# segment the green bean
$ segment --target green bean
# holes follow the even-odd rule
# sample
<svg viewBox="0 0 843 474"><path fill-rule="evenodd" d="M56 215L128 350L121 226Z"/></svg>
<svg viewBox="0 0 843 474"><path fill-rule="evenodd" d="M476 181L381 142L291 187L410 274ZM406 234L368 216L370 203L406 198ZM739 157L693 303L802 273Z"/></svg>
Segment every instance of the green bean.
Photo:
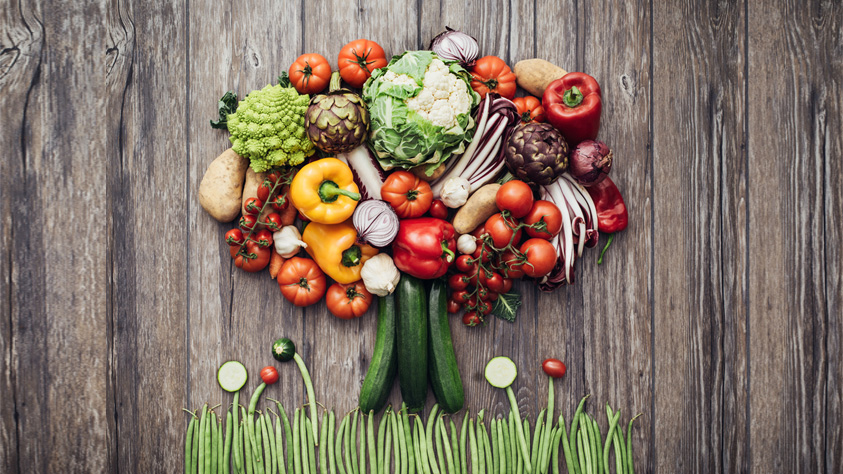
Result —
<svg viewBox="0 0 843 474"><path fill-rule="evenodd" d="M315 451L317 444L316 436L317 434L312 431L313 424L309 423L306 430L307 434L308 448L308 456L310 471L311 474L316 474L317 464Z"/></svg>
<svg viewBox="0 0 843 474"><path fill-rule="evenodd" d="M218 430L218 425L216 416L212 411L211 420L211 425L209 429L210 433L211 441L211 455L209 459L210 465L210 470L211 474L217 474L218 462L219 442L217 434Z"/></svg>
<svg viewBox="0 0 843 474"><path fill-rule="evenodd" d="M334 439L336 426L336 417L334 411L330 410L328 417L328 433L327 446L325 446L328 450L328 454L329 470L330 474L336 474L336 451Z"/></svg>
<svg viewBox="0 0 843 474"><path fill-rule="evenodd" d="M505 460L505 470L506 474L514 474L515 462L511 455L511 443L512 441L509 436L509 423L505 417L502 417L499 423L499 427L501 430L502 444L501 442L503 456Z"/></svg>
<svg viewBox="0 0 843 474"><path fill-rule="evenodd" d="M310 466L308 434L308 430L309 420L306 411L303 406L302 408L299 427L299 438L298 438L301 450L302 474L310 474Z"/></svg>
<svg viewBox="0 0 843 474"><path fill-rule="evenodd" d="M562 434L561 439L561 443L568 473L571 474L579 474L574 466L573 461L574 456L570 445L565 420L563 414L560 413L558 423Z"/></svg>
<svg viewBox="0 0 843 474"><path fill-rule="evenodd" d="M279 446L280 440L275 437L276 430L271 420L271 416L268 411L264 419L264 423L265 423L269 440L269 451L271 458L269 463L267 463L270 467L270 474L277 474L279 465L278 455L279 453Z"/></svg>
<svg viewBox="0 0 843 474"><path fill-rule="evenodd" d="M224 437L223 430L223 422L221 417L217 428L217 437L218 441L217 452L217 474L223 474L224 468L224 460L226 459L225 450L226 447L225 442L226 438Z"/></svg>
<svg viewBox="0 0 843 474"><path fill-rule="evenodd" d="M620 411L615 415L611 415L611 410L607 405L608 414L609 422L609 428L607 433L606 440L602 453L603 461L604 471L608 473L609 469L609 450L611 446L613 439L613 435L616 429L617 424L619 420L620 415Z"/></svg>
<svg viewBox="0 0 843 474"><path fill-rule="evenodd" d="M243 424L242 430L244 441L244 449L243 453L245 469L248 474L252 474L256 471L256 467L253 467L254 462L254 457L251 445L251 440L248 434L248 429L245 408L242 412Z"/></svg>
<svg viewBox="0 0 843 474"><path fill-rule="evenodd" d="M507 474L507 456L508 448L505 442L503 431L503 426L506 422L502 419L498 420L497 427L497 431L499 451L499 474Z"/></svg>
<svg viewBox="0 0 843 474"><path fill-rule="evenodd" d="M429 414L425 431L427 458L430 468L431 474L440 474L434 451L434 429L436 422L436 414L438 410L438 406L436 403L432 408L430 414Z"/></svg>
<svg viewBox="0 0 843 474"><path fill-rule="evenodd" d="M629 474L634 474L634 462L632 452L632 430L633 422L641 415L637 413L629 422L627 433L626 448L626 453L625 453L627 464Z"/></svg>
<svg viewBox="0 0 843 474"><path fill-rule="evenodd" d="M394 456L394 468L392 472L396 474L400 473L403 465L401 458L401 452L398 422L399 415L392 411L389 418L389 424L388 429L391 429L392 435L392 452ZM389 467L387 466L387 474L389 474ZM389 460L389 456L387 456L387 463Z"/></svg>
<svg viewBox="0 0 843 474"><path fill-rule="evenodd" d="M194 428L192 436L191 465L192 466L191 473L193 474L198 473L198 465L199 467L198 456L199 452L201 443L201 432L200 428L201 424L201 419L194 411Z"/></svg>
<svg viewBox="0 0 843 474"><path fill-rule="evenodd" d="M415 441L413 435L413 433L410 428L409 417L405 403L402 403L401 412L402 427L404 433L404 437L407 447L407 454L408 474L416 474L417 469L419 466L416 461L417 456L414 449L413 449Z"/></svg>
<svg viewBox="0 0 843 474"><path fill-rule="evenodd" d="M224 439L223 455L222 460L222 467L221 474L230 474L231 459L232 441L233 426L232 425L232 415L231 411L227 411L225 424L226 428Z"/></svg>
<svg viewBox="0 0 843 474"><path fill-rule="evenodd" d="M621 448L623 444L618 434L618 430L616 430L613 435L613 446L615 454L615 460L616 474L625 474L625 460Z"/></svg>
<svg viewBox="0 0 843 474"><path fill-rule="evenodd" d="M243 461L237 448L238 445L240 444L238 440L239 432L238 410L239 404L239 390L234 393L232 405L232 413L233 417L232 434L234 442L235 442L233 451L234 467L238 474L242 474L243 470Z"/></svg>
<svg viewBox="0 0 843 474"><path fill-rule="evenodd" d="M350 457L352 465L352 469L354 474L366 474L359 472L359 467L357 455L357 433L358 417L358 413L356 410L352 416L352 427L349 439L348 441L350 444L348 448L350 451Z"/></svg>
<svg viewBox="0 0 843 474"><path fill-rule="evenodd" d="M591 419L593 429L592 432L595 435L592 439L594 447L595 453L595 457L598 461L597 465L597 469L598 473L603 473L602 448L602 436L599 427L595 419Z"/></svg>
<svg viewBox="0 0 843 474"><path fill-rule="evenodd" d="M490 470L495 473L494 466L494 453L493 453L488 433L484 424L481 423L481 430L483 441L483 449L485 461L485 467L486 471Z"/></svg>
<svg viewBox="0 0 843 474"><path fill-rule="evenodd" d="M478 454L477 440L474 423L474 419L468 419L468 447L470 455L471 474L478 474L478 469L479 465Z"/></svg>
<svg viewBox="0 0 843 474"><path fill-rule="evenodd" d="M436 447L436 457L441 474L446 474L446 470L452 469L450 464L446 464L446 460L444 454L444 449L443 445L448 443L447 442L443 442L442 433L440 429L442 414L433 421L434 439Z"/></svg>
<svg viewBox="0 0 843 474"><path fill-rule="evenodd" d="M335 442L335 452L337 459L337 466L340 474L347 474L345 467L345 464L343 460L343 449L344 437L348 418L347 414L340 422Z"/></svg>
<svg viewBox="0 0 843 474"><path fill-rule="evenodd" d="M366 432L365 428L366 426L366 422L364 414L360 412L360 431L359 454L358 458L359 466L359 470L360 474L366 474Z"/></svg>
<svg viewBox="0 0 843 474"><path fill-rule="evenodd" d="M523 428L525 435L525 441L528 447L531 446L531 436L530 424L529 420L525 419ZM524 465L526 470L526 466L529 462L530 457L526 457Z"/></svg>
<svg viewBox="0 0 843 474"><path fill-rule="evenodd" d="M261 437L261 445L263 449L264 456L263 457L263 470L265 474L270 474L272 465L271 463L272 459L271 443L266 425L264 414L260 413L257 419L258 427Z"/></svg>
<svg viewBox="0 0 843 474"><path fill-rule="evenodd" d="M404 415L402 412L398 412L395 417L393 426L395 430L394 439L397 439L397 446L401 453L397 452L396 457L398 460L400 457L400 471L396 470L402 474L408 474L411 468L412 470L409 452L406 435L404 428Z"/></svg>
<svg viewBox="0 0 843 474"><path fill-rule="evenodd" d="M209 409L208 416L208 421L205 428L205 443L206 443L204 472L207 474L212 474L211 469L213 465L212 461L215 455L213 440L213 423L215 419L213 411Z"/></svg>
<svg viewBox="0 0 843 474"><path fill-rule="evenodd" d="M384 473L384 456L385 452L384 445L385 440L384 435L387 428L388 420L387 416L390 411L389 406L384 413L379 424L377 432L377 444L374 443L374 433L373 412L370 410L369 429L370 440L369 444L370 460L372 474Z"/></svg>
<svg viewBox="0 0 843 474"><path fill-rule="evenodd" d="M519 444L521 449L521 453L525 461L525 469L528 474L532 473L532 465L528 458L530 458L529 447L526 441L526 434L518 430L517 434L519 439ZM511 386L506 388L507 397L509 399L512 411L518 426L521 426L522 422L519 408L513 391Z"/></svg>
<svg viewBox="0 0 843 474"><path fill-rule="evenodd" d="M258 401L262 393L266 387L266 383L261 383L256 389L251 398L248 409L248 420L247 424L251 443L254 457L257 464L262 462L261 448L258 442L256 444L256 438L258 434L256 431L255 420L255 413Z"/></svg>
<svg viewBox="0 0 843 474"><path fill-rule="evenodd" d="M484 441L483 443L482 432L480 426L482 422L482 410L477 416L477 422L475 426L476 431L475 436L477 439L477 454L478 474L486 474L485 464Z"/></svg>
<svg viewBox="0 0 843 474"><path fill-rule="evenodd" d="M449 416L450 436L451 450L454 461L453 463L455 474L460 474L461 470L460 465L461 463L459 455L459 441L456 430L455 424L453 421L452 417Z"/></svg>
<svg viewBox="0 0 843 474"><path fill-rule="evenodd" d="M460 432L460 443L459 441L460 455L461 468L460 470L461 474L468 474L467 462L467 437L468 427L469 413L467 409L461 425Z"/></svg>
<svg viewBox="0 0 843 474"><path fill-rule="evenodd" d="M450 436L448 434L444 421L444 416L440 416L438 426L443 443L445 458L450 474L456 474L456 465Z"/></svg>
<svg viewBox="0 0 843 474"><path fill-rule="evenodd" d="M282 421L280 415L276 414L276 420L274 426L275 448L277 469L280 474L286 474L285 459L283 441L284 443L282 428ZM271 422L269 426L273 426Z"/></svg>
<svg viewBox="0 0 843 474"><path fill-rule="evenodd" d="M413 425L414 434L413 438L417 469L417 474L431 474L429 465L427 459L427 452L425 438L421 425L423 423L418 415L414 415L415 417Z"/></svg>
<svg viewBox="0 0 843 474"><path fill-rule="evenodd" d="M534 466L538 466L538 460L537 462L539 448L539 444L542 438L544 423L543 417L545 410L543 409L539 414L537 418L532 440L532 447L530 460L530 464Z"/></svg>
<svg viewBox="0 0 843 474"><path fill-rule="evenodd" d="M192 455L193 435L195 420L195 414L190 420L187 431L186 435L185 448L185 474L189 474L193 472Z"/></svg>
<svg viewBox="0 0 843 474"><path fill-rule="evenodd" d="M303 474L302 465L300 434L301 414L302 412L300 408L296 408L293 419L292 430L293 464L294 468L293 473L298 474Z"/></svg>
<svg viewBox="0 0 843 474"><path fill-rule="evenodd" d="M580 429L583 440L583 448L586 458L586 462L588 466L588 474L597 474L596 461L593 456L591 435L592 436L590 427L591 425L587 414L582 414L583 418L580 423Z"/></svg>
<svg viewBox="0 0 843 474"><path fill-rule="evenodd" d="M263 443L264 439L262 427L262 421L260 413L255 422L255 436L258 450L261 454L261 460L255 465L255 469L256 473L260 474L262 472L265 474L267 474L267 464L263 455L263 448L267 447Z"/></svg>
<svg viewBox="0 0 843 474"><path fill-rule="evenodd" d="M205 439L206 425L208 421L207 414L207 404L204 404L200 418L200 425L199 432L200 436L199 440L198 463L198 474L205 474L205 454L206 450Z"/></svg>
<svg viewBox="0 0 843 474"><path fill-rule="evenodd" d="M587 451L588 450L584 449L583 430L579 427L576 439L577 439L577 447L579 456L582 461L582 470L583 474L592 474L588 461Z"/></svg>
<svg viewBox="0 0 843 474"><path fill-rule="evenodd" d="M326 421L327 414L325 410L323 410L322 419L319 436L319 446L322 446L319 450L319 470L320 474L327 474L327 455L329 450L326 446L327 440L327 430L328 424Z"/></svg>
<svg viewBox="0 0 843 474"><path fill-rule="evenodd" d="M576 438L578 434L577 430L580 419L580 415L583 411L586 400L591 396L586 394L579 403L572 420L571 430L569 434L570 438L570 444L572 449L576 449L577 445ZM580 462L584 459L580 456L574 458L574 465L577 472L581 474L587 474L585 469L581 467Z"/></svg>
<svg viewBox="0 0 843 474"><path fill-rule="evenodd" d="M561 439L567 437L566 429L564 425L564 420L560 413L560 422L555 435L551 442L551 456L552 474L559 474L560 471L559 466L559 451ZM572 468L569 464L568 473L573 474Z"/></svg>
<svg viewBox="0 0 843 474"><path fill-rule="evenodd" d="M380 472L388 474L395 471L390 471L392 454L391 449L393 442L392 430L390 426L391 421L391 411L390 414L386 415L386 419L382 418L381 423L386 423L385 448L383 456L383 465L379 468Z"/></svg>
<svg viewBox="0 0 843 474"><path fill-rule="evenodd" d="M547 474L550 452L549 447L551 442L550 429L553 423L553 414L555 406L554 381L553 377L548 376L548 389L547 416L545 426L549 428L545 429L546 434L542 446L545 446L540 454L540 474Z"/></svg>
<svg viewBox="0 0 843 474"><path fill-rule="evenodd" d="M344 438L345 449L344 456L344 460L346 467L346 474L353 474L356 469L351 461L351 451L352 451L350 442L351 434L351 426L352 421L350 419L346 424ZM351 416L351 412L345 417Z"/></svg>
<svg viewBox="0 0 843 474"><path fill-rule="evenodd" d="M492 457L491 472L494 474L498 474L500 467L500 452L501 448L498 444L497 435L497 420L491 419L489 428L491 440L491 449Z"/></svg>

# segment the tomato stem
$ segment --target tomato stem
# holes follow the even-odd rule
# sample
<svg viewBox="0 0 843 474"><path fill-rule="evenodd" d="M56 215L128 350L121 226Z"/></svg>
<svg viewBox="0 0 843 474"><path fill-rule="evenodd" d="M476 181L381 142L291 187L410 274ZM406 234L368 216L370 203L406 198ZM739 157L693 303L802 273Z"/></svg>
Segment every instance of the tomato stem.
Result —
<svg viewBox="0 0 843 474"><path fill-rule="evenodd" d="M248 257L246 253L245 254L246 243L253 239L250 238L254 232L257 225L266 223L260 223L256 222L249 230L248 234L245 235L243 241L240 245L237 254L249 259L257 258L256 254L252 253L253 257ZM291 170L287 170L285 173L281 174L274 184L269 194L270 198L280 186L288 184L292 181L292 175ZM268 199L261 207L257 215L260 216L266 208L266 206L270 205L272 201ZM268 178L263 181L266 182Z"/></svg>

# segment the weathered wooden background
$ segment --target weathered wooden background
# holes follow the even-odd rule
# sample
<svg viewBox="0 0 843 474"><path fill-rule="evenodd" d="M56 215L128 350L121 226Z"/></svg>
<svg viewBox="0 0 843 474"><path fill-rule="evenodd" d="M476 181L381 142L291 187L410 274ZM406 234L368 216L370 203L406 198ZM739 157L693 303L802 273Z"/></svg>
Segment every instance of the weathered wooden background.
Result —
<svg viewBox="0 0 843 474"><path fill-rule="evenodd" d="M186 416L180 408L230 400L215 383L215 369L226 359L241 359L253 374L269 361L268 346L278 335L293 337L311 368L320 401L343 411L354 406L374 340L374 314L349 323L332 318L322 306L300 310L286 303L267 274L249 275L233 268L221 235L232 226L215 224L199 207L195 192L208 163L227 146L227 135L208 126L221 93L231 88L242 94L271 82L302 52L318 52L334 60L343 43L364 36L380 42L389 54L422 47L447 24L478 38L482 53L499 55L510 63L535 56L596 76L604 91L601 137L615 149L614 177L624 193L632 221L598 268L596 250L578 264L576 285L545 295L523 284L525 303L516 324L495 321L483 330L452 326L470 408L505 412L505 396L482 381L482 368L491 355L508 354L520 365L517 392L522 412L534 416L547 397L539 362L551 355L566 361L569 373L557 387L557 404L569 416L581 395L592 393L594 414L608 401L628 415L644 413L633 433L637 472L843 472L843 84L843 8L840 1L511 0L502 2L274 1L0 1L0 13L0 259L0 472L174 472L180 469ZM291 365L268 393L292 405L304 400L299 376Z"/></svg>

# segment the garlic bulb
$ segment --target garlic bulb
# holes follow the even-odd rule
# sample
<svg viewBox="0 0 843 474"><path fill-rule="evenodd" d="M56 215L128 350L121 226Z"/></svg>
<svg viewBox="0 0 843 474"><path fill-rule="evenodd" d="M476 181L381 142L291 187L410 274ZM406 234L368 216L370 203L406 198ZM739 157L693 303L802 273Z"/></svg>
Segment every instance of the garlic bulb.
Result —
<svg viewBox="0 0 843 474"><path fill-rule="evenodd" d="M277 253L283 258L292 258L297 254L300 248L307 247L307 244L301 240L301 235L298 229L292 225L288 225L273 233L274 246Z"/></svg>
<svg viewBox="0 0 843 474"><path fill-rule="evenodd" d="M365 287L371 293L380 296L385 296L394 292L400 280L400 273L390 256L384 253L379 253L365 262L361 270L361 276Z"/></svg>

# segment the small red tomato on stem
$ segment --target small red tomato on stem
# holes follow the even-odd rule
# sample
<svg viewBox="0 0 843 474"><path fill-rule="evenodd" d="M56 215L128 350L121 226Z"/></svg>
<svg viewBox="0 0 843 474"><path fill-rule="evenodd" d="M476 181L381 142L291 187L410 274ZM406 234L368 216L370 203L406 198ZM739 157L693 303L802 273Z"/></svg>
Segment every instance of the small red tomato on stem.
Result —
<svg viewBox="0 0 843 474"><path fill-rule="evenodd" d="M528 214L523 220L524 223L529 225L529 227L525 227L526 233L531 237L549 240L560 232L562 225L562 217L561 212L555 204L549 201L543 200L536 200L533 204ZM538 223L543 222L543 224Z"/></svg>
<svg viewBox="0 0 843 474"><path fill-rule="evenodd" d="M520 242L521 236L521 229L514 231L519 225L518 220L513 217L504 217L501 213L497 213L489 217L485 224L485 228L492 240L493 245L497 248L503 248L511 244L516 245Z"/></svg>
<svg viewBox="0 0 843 474"><path fill-rule="evenodd" d="M429 211L430 215L433 217L445 220L447 220L448 216L448 209L445 205L444 202L439 199L435 199L431 204Z"/></svg>
<svg viewBox="0 0 843 474"><path fill-rule="evenodd" d="M460 303L464 303L468 301L470 296L468 291L464 290L460 290L452 293L451 299L455 301Z"/></svg>
<svg viewBox="0 0 843 474"><path fill-rule="evenodd" d="M245 252L236 253L234 257L235 261L235 266L249 272L257 272L262 270L268 265L271 255L271 249L261 247L255 242L251 240L245 244ZM233 249L240 247L230 247Z"/></svg>
<svg viewBox="0 0 843 474"><path fill-rule="evenodd" d="M277 211L281 212L285 210L289 207L289 199L287 199L286 194L282 194L276 195L270 203L273 209Z"/></svg>
<svg viewBox="0 0 843 474"><path fill-rule="evenodd" d="M549 376L555 378L560 378L564 376L566 372L566 368L565 364L561 361L557 359L553 358L549 358L544 361L542 365L543 371Z"/></svg>
<svg viewBox="0 0 843 474"><path fill-rule="evenodd" d="M503 289L498 293L503 294L508 293L512 288L513 284L513 280L509 278L504 278L503 281Z"/></svg>
<svg viewBox="0 0 843 474"><path fill-rule="evenodd" d="M450 276L448 282L450 288L456 291L463 290L468 286L469 280L468 275L458 273Z"/></svg>
<svg viewBox="0 0 843 474"><path fill-rule="evenodd" d="M265 219L267 220L264 223L268 229L274 232L280 230L283 226L282 219L280 215L274 212L267 215Z"/></svg>
<svg viewBox="0 0 843 474"><path fill-rule="evenodd" d="M239 222L240 229L244 232L248 232L252 230L257 222L257 216L247 214L242 216Z"/></svg>
<svg viewBox="0 0 843 474"><path fill-rule="evenodd" d="M264 202L270 201L270 194L274 186L274 183L270 181L266 179L258 186L256 194L258 199Z"/></svg>
<svg viewBox="0 0 843 474"><path fill-rule="evenodd" d="M268 247L273 244L273 240L272 233L268 230L264 229L254 233L253 237L250 239L254 241L261 247Z"/></svg>
<svg viewBox="0 0 843 474"><path fill-rule="evenodd" d="M244 241L244 237L242 232L240 228L235 228L228 231L225 235L225 241L231 246L237 246L241 245Z"/></svg>
<svg viewBox="0 0 843 474"><path fill-rule="evenodd" d="M255 197L251 197L246 200L244 205L244 209L247 214L256 216L260 213L262 208L264 204L261 200Z"/></svg>
<svg viewBox="0 0 843 474"><path fill-rule="evenodd" d="M473 259L472 255L460 255L456 260L455 265L457 270L466 274L471 274L476 271L477 263Z"/></svg>
<svg viewBox="0 0 843 474"><path fill-rule="evenodd" d="M476 326L482 323L481 317L474 311L469 311L464 314L462 318L462 322L467 326L472 327Z"/></svg>
<svg viewBox="0 0 843 474"><path fill-rule="evenodd" d="M492 306L490 302L486 301L479 301L476 306L476 311L480 313L485 316L489 314L492 310Z"/></svg>
<svg viewBox="0 0 843 474"><path fill-rule="evenodd" d="M529 213L534 201L532 190L529 185L520 180L512 180L505 183L498 189L495 199L498 209L502 210L508 210L512 216L520 219Z"/></svg>
<svg viewBox="0 0 843 474"><path fill-rule="evenodd" d="M268 385L271 385L275 383L279 380L279 375L277 371L273 366L267 366L260 370L260 376L263 382Z"/></svg>
<svg viewBox="0 0 843 474"><path fill-rule="evenodd" d="M481 272L480 277L480 281L484 286L488 288L492 291L498 293L503 292L504 286L503 278L500 274L496 272L492 272L488 274L485 272Z"/></svg>
<svg viewBox="0 0 843 474"><path fill-rule="evenodd" d="M505 278L512 279L520 278L524 276L524 271L522 261L516 253L510 250L506 250L500 257L500 263L503 267L501 272Z"/></svg>
<svg viewBox="0 0 843 474"><path fill-rule="evenodd" d="M458 302L453 300L454 299L450 299L448 302L447 309L448 313L453 314L457 313L458 312L462 309L462 305Z"/></svg>

